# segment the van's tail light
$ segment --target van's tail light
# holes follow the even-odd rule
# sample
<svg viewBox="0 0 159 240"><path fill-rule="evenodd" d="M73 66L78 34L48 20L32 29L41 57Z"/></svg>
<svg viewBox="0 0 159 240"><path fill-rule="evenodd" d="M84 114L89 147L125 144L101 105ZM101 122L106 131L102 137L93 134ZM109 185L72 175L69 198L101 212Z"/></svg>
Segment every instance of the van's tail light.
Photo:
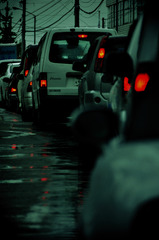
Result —
<svg viewBox="0 0 159 240"><path fill-rule="evenodd" d="M102 72L103 63L105 54L105 44L107 39L106 35L105 37L103 37L102 41L101 41L99 49L97 55L94 69L96 73L97 72Z"/></svg>
<svg viewBox="0 0 159 240"><path fill-rule="evenodd" d="M46 79L42 79L41 81L40 79L40 87L47 87L47 80Z"/></svg>
<svg viewBox="0 0 159 240"><path fill-rule="evenodd" d="M11 93L15 93L17 90L17 89L12 87L11 89Z"/></svg>
<svg viewBox="0 0 159 240"><path fill-rule="evenodd" d="M150 77L147 73L139 73L136 78L135 80L135 84L134 88L136 92L140 92L145 91L147 85L149 81Z"/></svg>
<svg viewBox="0 0 159 240"><path fill-rule="evenodd" d="M40 87L41 88L46 88L47 86L47 73L42 73L41 72L39 81Z"/></svg>
<svg viewBox="0 0 159 240"><path fill-rule="evenodd" d="M131 83L130 85L128 77L124 77L124 92L128 92L130 90L131 86Z"/></svg>
<svg viewBox="0 0 159 240"><path fill-rule="evenodd" d="M78 38L87 38L89 36L85 34L80 34L79 33Z"/></svg>

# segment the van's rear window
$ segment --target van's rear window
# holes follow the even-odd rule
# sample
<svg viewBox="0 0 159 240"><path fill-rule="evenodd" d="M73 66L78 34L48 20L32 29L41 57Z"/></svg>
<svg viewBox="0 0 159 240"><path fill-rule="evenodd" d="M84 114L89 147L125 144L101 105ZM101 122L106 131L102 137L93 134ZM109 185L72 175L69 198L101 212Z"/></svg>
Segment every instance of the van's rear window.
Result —
<svg viewBox="0 0 159 240"><path fill-rule="evenodd" d="M55 33L53 36L51 46L50 48L49 59L51 62L62 63L72 63L75 61L81 60L85 57L88 52L90 46L94 39L102 35L110 35L110 33L96 32L72 32L66 33L62 32L60 33Z"/></svg>

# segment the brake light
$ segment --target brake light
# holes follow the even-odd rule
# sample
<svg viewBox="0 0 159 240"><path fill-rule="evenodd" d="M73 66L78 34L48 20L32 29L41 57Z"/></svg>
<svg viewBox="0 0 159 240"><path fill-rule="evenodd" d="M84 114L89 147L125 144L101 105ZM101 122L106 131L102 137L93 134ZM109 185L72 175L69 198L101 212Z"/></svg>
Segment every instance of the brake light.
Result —
<svg viewBox="0 0 159 240"><path fill-rule="evenodd" d="M127 92L130 90L131 86L130 82L129 84L129 79L126 77L124 77L124 91Z"/></svg>
<svg viewBox="0 0 159 240"><path fill-rule="evenodd" d="M134 85L135 91L139 92L144 91L145 91L145 90L150 78L148 74L146 73L141 73L139 74L138 74L135 80L135 87Z"/></svg>
<svg viewBox="0 0 159 240"><path fill-rule="evenodd" d="M28 84L31 86L32 86L32 81Z"/></svg>
<svg viewBox="0 0 159 240"><path fill-rule="evenodd" d="M42 79L41 81L40 79L40 87L47 87L47 80Z"/></svg>
<svg viewBox="0 0 159 240"><path fill-rule="evenodd" d="M107 36L103 37L100 43L100 45L96 58L95 66L94 68L95 72L102 72L103 62L105 54L105 45L107 40Z"/></svg>
<svg viewBox="0 0 159 240"><path fill-rule="evenodd" d="M104 48L100 48L98 52L98 58L103 59L105 55L105 49Z"/></svg>
<svg viewBox="0 0 159 240"><path fill-rule="evenodd" d="M79 34L78 37L81 38L87 38L89 36L85 34Z"/></svg>
<svg viewBox="0 0 159 240"><path fill-rule="evenodd" d="M16 92L16 88L11 88L11 92L13 93Z"/></svg>
<svg viewBox="0 0 159 240"><path fill-rule="evenodd" d="M24 72L25 77L28 75L29 71L30 70L25 70L25 74Z"/></svg>

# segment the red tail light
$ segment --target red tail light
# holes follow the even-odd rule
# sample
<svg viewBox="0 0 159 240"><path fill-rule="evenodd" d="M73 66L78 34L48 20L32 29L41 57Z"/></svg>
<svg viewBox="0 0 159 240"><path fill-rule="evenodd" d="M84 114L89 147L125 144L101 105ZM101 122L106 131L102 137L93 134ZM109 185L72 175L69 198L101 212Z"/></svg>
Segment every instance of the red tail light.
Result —
<svg viewBox="0 0 159 240"><path fill-rule="evenodd" d="M24 72L25 77L28 75L29 71L30 70L25 70L25 74Z"/></svg>
<svg viewBox="0 0 159 240"><path fill-rule="evenodd" d="M87 38L89 36L85 34L79 34L78 37L81 38Z"/></svg>
<svg viewBox="0 0 159 240"><path fill-rule="evenodd" d="M32 86L32 81L28 84L31 86Z"/></svg>
<svg viewBox="0 0 159 240"><path fill-rule="evenodd" d="M124 77L124 91L127 92L130 90L131 86L130 82L129 84L129 79L126 77Z"/></svg>
<svg viewBox="0 0 159 240"><path fill-rule="evenodd" d="M95 72L102 72L103 62L105 54L105 50L104 46L105 48L105 42L106 44L107 37L103 37L101 42L100 45L97 55L96 60L95 66L94 68Z"/></svg>
<svg viewBox="0 0 159 240"><path fill-rule="evenodd" d="M40 87L47 87L47 80L42 79L41 81L40 79Z"/></svg>
<svg viewBox="0 0 159 240"><path fill-rule="evenodd" d="M135 80L135 87L134 85L135 91L139 92L144 91L145 91L145 90L150 78L148 74L146 73L141 73L139 74L138 74Z"/></svg>
<svg viewBox="0 0 159 240"><path fill-rule="evenodd" d="M41 72L39 78L39 84L40 88L46 88L47 86L47 73L45 72Z"/></svg>
<svg viewBox="0 0 159 240"><path fill-rule="evenodd" d="M16 88L11 88L11 93L15 93L17 91Z"/></svg>
<svg viewBox="0 0 159 240"><path fill-rule="evenodd" d="M104 48L100 48L98 52L98 58L103 59L105 55L105 49Z"/></svg>

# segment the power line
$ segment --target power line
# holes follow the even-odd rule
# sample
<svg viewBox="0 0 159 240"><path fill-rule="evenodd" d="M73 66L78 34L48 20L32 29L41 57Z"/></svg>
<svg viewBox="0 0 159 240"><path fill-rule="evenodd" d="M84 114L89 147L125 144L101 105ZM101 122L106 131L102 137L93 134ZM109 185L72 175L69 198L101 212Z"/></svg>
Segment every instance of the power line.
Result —
<svg viewBox="0 0 159 240"><path fill-rule="evenodd" d="M43 22L40 26L40 27L44 25L45 25L45 23L49 21L55 16L56 16L61 12L63 12L61 11L67 7L64 6L61 8L60 9L57 13L57 10L56 13L53 15L50 16L46 15L48 16L43 16L43 18L49 17L47 19L43 21ZM40 18L40 20L41 20L41 19Z"/></svg>
<svg viewBox="0 0 159 240"><path fill-rule="evenodd" d="M47 8L48 8L39 13L39 14L36 14L36 17L51 9L50 8L52 8L57 5L59 2L54 3L54 4ZM32 18L29 18L27 21L31 20ZM35 13L36 10L32 12ZM46 5L43 6L44 8ZM42 7L38 9L41 9ZM48 5L48 4L47 4Z"/></svg>
<svg viewBox="0 0 159 240"><path fill-rule="evenodd" d="M39 31L43 30L50 27L58 22L64 17L71 12L74 8L74 5L72 8L59 18L59 19L47 26L36 30L36 32ZM34 32L32 31L26 31L29 32Z"/></svg>
<svg viewBox="0 0 159 240"><path fill-rule="evenodd" d="M102 0L100 3L93 11L89 12L86 11L80 8L81 11L87 14L91 14L95 12L101 5L104 1L105 0Z"/></svg>

